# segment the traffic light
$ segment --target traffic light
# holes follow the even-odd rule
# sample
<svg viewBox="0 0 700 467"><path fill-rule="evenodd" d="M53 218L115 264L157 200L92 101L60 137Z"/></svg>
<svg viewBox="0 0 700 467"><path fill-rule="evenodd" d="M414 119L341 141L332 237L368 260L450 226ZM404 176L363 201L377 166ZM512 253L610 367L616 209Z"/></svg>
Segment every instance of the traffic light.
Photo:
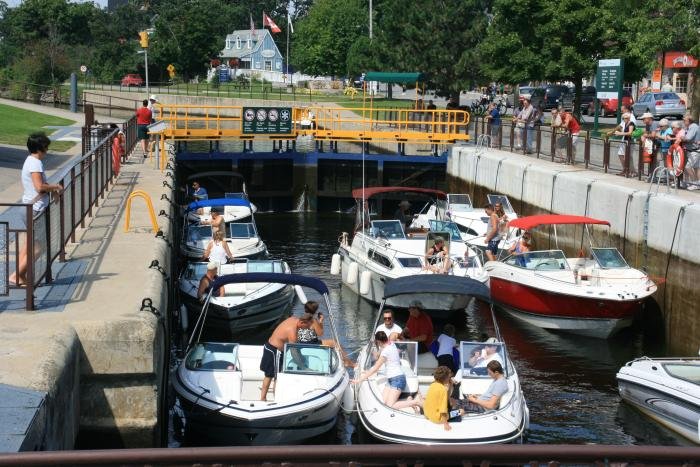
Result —
<svg viewBox="0 0 700 467"><path fill-rule="evenodd" d="M149 40L148 33L145 31L141 31L139 32L140 40L140 44L142 48L148 48L149 44Z"/></svg>

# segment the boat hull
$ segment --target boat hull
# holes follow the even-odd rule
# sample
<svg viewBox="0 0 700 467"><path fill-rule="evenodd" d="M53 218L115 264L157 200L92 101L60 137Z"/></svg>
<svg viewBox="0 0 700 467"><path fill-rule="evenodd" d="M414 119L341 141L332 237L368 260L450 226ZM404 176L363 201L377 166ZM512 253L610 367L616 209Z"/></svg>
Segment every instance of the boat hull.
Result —
<svg viewBox="0 0 700 467"><path fill-rule="evenodd" d="M295 296L294 287L288 286L275 293L271 294L230 307L222 306L213 301L210 303L207 318L204 324L205 329L219 330L227 329L234 335L272 323L287 315L292 306ZM198 318L202 308L201 304L194 296L183 292L183 300L188 310L189 318L189 323L194 324Z"/></svg>
<svg viewBox="0 0 700 467"><path fill-rule="evenodd" d="M700 444L699 434L700 414L700 406L681 399L669 393L629 379L623 375L618 374L619 394L624 401L633 406L652 419L694 443Z"/></svg>
<svg viewBox="0 0 700 467"><path fill-rule="evenodd" d="M495 302L513 316L534 325L547 329L558 330L595 337L606 338L631 325L635 316L641 308L643 300L619 300L601 299L594 296L580 296L561 293L551 290L546 290L493 276L489 279L492 298Z"/></svg>

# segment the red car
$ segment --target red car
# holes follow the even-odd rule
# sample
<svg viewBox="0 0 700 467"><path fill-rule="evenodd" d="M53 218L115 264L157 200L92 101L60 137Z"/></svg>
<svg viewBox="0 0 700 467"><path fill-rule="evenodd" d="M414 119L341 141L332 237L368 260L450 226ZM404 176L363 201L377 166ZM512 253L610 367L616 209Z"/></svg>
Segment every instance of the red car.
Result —
<svg viewBox="0 0 700 467"><path fill-rule="evenodd" d="M127 74L122 78L121 82L121 86L143 86L144 82L143 78L138 74Z"/></svg>
<svg viewBox="0 0 700 467"><path fill-rule="evenodd" d="M617 116L618 99L599 99L599 115L603 117L608 115L613 116ZM626 90L623 90L622 105L624 105L631 109L634 102L630 91ZM589 115L593 115L594 111L593 103L591 103L589 110Z"/></svg>

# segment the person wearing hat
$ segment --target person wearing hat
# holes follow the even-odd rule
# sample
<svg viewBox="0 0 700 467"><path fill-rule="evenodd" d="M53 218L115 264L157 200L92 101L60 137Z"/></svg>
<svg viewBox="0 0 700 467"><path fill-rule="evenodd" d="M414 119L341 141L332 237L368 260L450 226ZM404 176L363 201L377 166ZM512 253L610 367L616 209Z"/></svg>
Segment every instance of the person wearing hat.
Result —
<svg viewBox="0 0 700 467"><path fill-rule="evenodd" d="M498 352L499 350L498 340L494 337L491 337L486 340L484 347L479 352L475 352L469 359L469 363L472 368L471 373L474 374L487 374L485 369L489 362L494 361L498 361L502 366L503 360Z"/></svg>
<svg viewBox="0 0 700 467"><path fill-rule="evenodd" d="M398 205L398 209L395 211L394 216L395 219L399 220L404 227L407 232L413 218L409 211L411 204L408 200L402 200Z"/></svg>
<svg viewBox="0 0 700 467"><path fill-rule="evenodd" d="M210 213L211 217L210 220L200 220L200 225L210 225L212 229L212 237L218 230L222 233L225 239L226 234L224 218L221 214L221 209L215 206L211 208Z"/></svg>
<svg viewBox="0 0 700 467"><path fill-rule="evenodd" d="M659 128L656 135L656 139L659 145L662 157L663 158L667 154L671 144L672 129L670 127L668 118L662 118L659 122Z"/></svg>
<svg viewBox="0 0 700 467"><path fill-rule="evenodd" d="M408 310L410 315L407 321L405 329L408 330L412 340L418 342L418 353L421 354L430 352L429 348L433 340L433 325L430 316L424 312L424 307L421 301L415 300L409 304Z"/></svg>
<svg viewBox="0 0 700 467"><path fill-rule="evenodd" d="M686 113L684 117L685 133L681 139L681 143L686 155L686 173L684 176L687 182L692 181L693 183L687 186L687 190L700 190L700 129L691 113Z"/></svg>
<svg viewBox="0 0 700 467"><path fill-rule="evenodd" d="M645 112L641 117L643 124L643 132L640 141L649 164L649 174L652 171L655 164L655 157L656 149L654 145L658 129L658 125L654 121L653 115L649 112Z"/></svg>
<svg viewBox="0 0 700 467"><path fill-rule="evenodd" d="M157 102L157 96L155 95L151 95L149 98L149 102L148 107L150 111L151 109L152 114L155 115L155 108L154 106Z"/></svg>
<svg viewBox="0 0 700 467"><path fill-rule="evenodd" d="M218 271L218 263L212 261L207 264L207 270L204 276L200 280L197 295L199 301L203 303L205 299L211 288L211 283L218 278L217 269ZM219 296L223 296L224 290L223 286L219 290Z"/></svg>

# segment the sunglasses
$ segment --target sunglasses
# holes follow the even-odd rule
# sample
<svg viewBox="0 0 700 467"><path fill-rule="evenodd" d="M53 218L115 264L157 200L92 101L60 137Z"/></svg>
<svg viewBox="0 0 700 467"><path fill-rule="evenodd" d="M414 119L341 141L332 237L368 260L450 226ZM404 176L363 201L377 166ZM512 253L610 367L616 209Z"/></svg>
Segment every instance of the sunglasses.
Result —
<svg viewBox="0 0 700 467"><path fill-rule="evenodd" d="M385 317L387 316L383 317L383 319L386 321L390 321L394 319L391 317Z"/></svg>

